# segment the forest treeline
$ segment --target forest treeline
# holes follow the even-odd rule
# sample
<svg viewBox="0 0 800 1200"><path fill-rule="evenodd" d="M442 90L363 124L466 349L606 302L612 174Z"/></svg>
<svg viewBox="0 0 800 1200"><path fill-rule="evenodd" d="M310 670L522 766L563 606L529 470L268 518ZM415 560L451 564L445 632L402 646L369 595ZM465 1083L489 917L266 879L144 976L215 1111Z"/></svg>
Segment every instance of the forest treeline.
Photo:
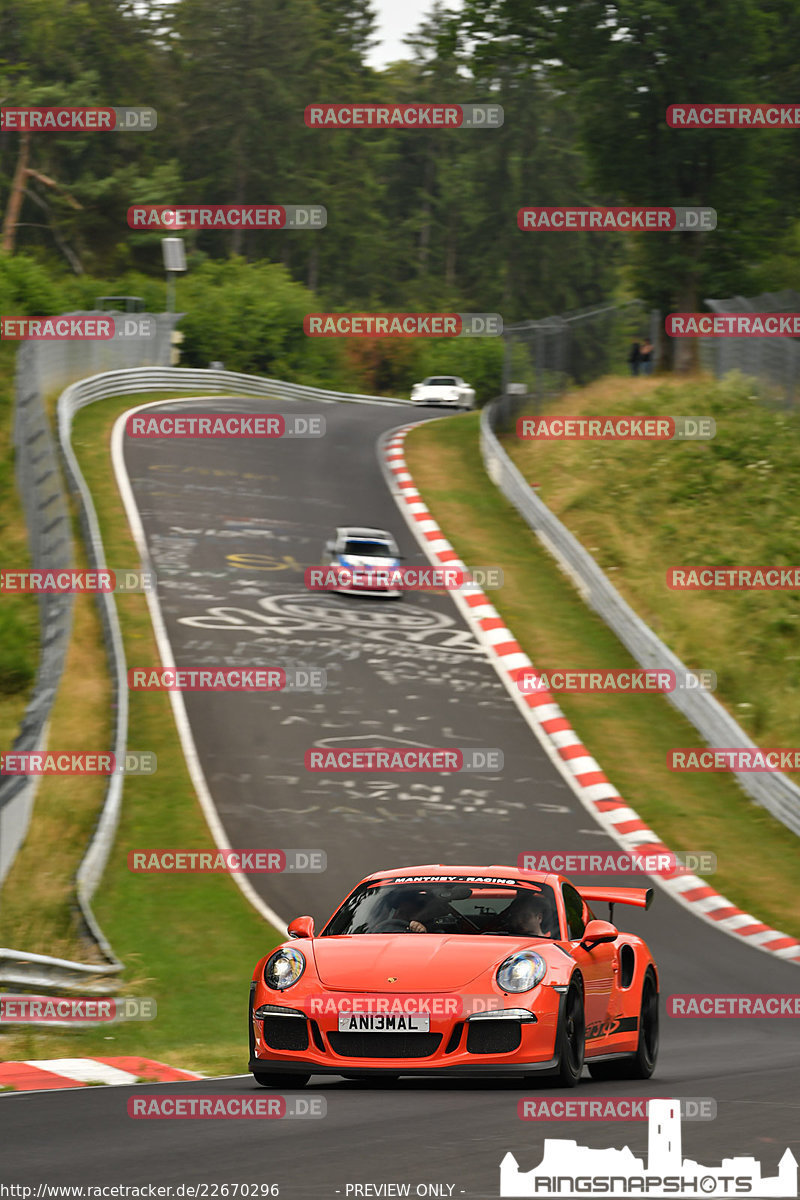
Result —
<svg viewBox="0 0 800 1200"><path fill-rule="evenodd" d="M566 0L558 6L527 0L466 0L456 13L436 3L408 46L410 57L378 71L367 64L376 21L366 0L0 0L0 100L3 105L150 105L158 111L158 128L152 133L0 133L0 213L7 215L15 178L24 187L18 219L4 231L5 257L37 261L71 296L96 291L95 280L112 291L152 288L152 303L163 308L162 234L129 230L125 216L130 205L198 203L321 203L328 209L324 231L187 232L189 274L179 283L178 308L195 307L189 353L275 374L304 350L312 374L338 377L343 360L385 387L426 365L443 370L440 354L394 345L390 358L406 365L397 373L374 345L314 348L291 326L258 353L277 310L498 311L511 323L635 294L662 311L700 309L703 298L796 286L800 268L800 131L671 130L665 122L666 107L681 101L788 101L800 93L800 9L793 0L718 0L710 7L679 0ZM717 229L705 234L522 233L515 218L522 205L588 204L703 205L717 209ZM309 103L346 102L491 102L502 105L506 119L500 129L330 130L307 128L302 114ZM462 350L475 371L496 369L497 346ZM201 339L201 322L216 312L226 334Z"/></svg>

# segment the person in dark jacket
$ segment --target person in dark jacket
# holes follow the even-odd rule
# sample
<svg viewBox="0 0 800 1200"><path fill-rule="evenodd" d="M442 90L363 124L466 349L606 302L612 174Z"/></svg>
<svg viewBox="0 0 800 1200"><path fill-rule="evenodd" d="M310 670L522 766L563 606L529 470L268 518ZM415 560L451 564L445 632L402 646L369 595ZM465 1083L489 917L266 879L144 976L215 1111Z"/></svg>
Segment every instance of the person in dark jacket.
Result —
<svg viewBox="0 0 800 1200"><path fill-rule="evenodd" d="M633 376L637 376L639 373L641 358L641 348L639 342L634 342L631 348L628 361L629 361L631 368L631 372Z"/></svg>

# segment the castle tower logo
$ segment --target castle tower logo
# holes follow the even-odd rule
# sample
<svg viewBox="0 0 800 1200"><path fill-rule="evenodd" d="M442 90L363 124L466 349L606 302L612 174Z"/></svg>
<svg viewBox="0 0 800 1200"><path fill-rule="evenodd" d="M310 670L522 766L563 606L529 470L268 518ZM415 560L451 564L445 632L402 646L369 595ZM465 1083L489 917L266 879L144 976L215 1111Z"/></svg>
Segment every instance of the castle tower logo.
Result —
<svg viewBox="0 0 800 1200"><path fill-rule="evenodd" d="M694 1198L731 1196L761 1198L798 1196L798 1164L788 1147L780 1160L777 1176L762 1177L760 1162L752 1156L723 1159L720 1166L706 1167L682 1155L680 1104L677 1099L653 1099L649 1104L648 1149L647 1166L627 1148L591 1149L566 1139L545 1139L540 1166L526 1172L521 1172L513 1153L506 1153L500 1168L500 1197L562 1198L601 1195L607 1198L634 1196L661 1197L690 1196Z"/></svg>

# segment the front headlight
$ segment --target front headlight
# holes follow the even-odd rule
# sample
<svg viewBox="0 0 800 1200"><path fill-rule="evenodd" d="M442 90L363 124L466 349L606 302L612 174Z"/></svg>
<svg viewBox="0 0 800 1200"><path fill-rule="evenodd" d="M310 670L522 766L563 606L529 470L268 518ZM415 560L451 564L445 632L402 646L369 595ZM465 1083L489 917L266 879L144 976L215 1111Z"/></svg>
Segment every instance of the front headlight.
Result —
<svg viewBox="0 0 800 1200"><path fill-rule="evenodd" d="M268 986L274 990L283 991L287 989L297 982L303 973L306 963L304 955L297 949L291 947L279 949L271 955L264 967L264 979Z"/></svg>
<svg viewBox="0 0 800 1200"><path fill-rule="evenodd" d="M540 983L546 972L546 964L541 955L531 951L520 951L507 958L499 967L496 976L499 985L505 992L519 993L528 991Z"/></svg>

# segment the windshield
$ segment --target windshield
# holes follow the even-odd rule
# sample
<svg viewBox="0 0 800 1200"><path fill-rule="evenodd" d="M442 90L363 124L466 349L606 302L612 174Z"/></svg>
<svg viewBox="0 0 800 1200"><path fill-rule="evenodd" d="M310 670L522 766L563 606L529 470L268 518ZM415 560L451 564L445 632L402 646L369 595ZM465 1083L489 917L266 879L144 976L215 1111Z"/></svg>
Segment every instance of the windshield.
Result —
<svg viewBox="0 0 800 1200"><path fill-rule="evenodd" d="M361 539L347 539L343 553L349 555L368 557L394 558L395 554L391 546L386 542Z"/></svg>
<svg viewBox="0 0 800 1200"><path fill-rule="evenodd" d="M428 386L456 386L457 381L455 377L431 377L425 381Z"/></svg>
<svg viewBox="0 0 800 1200"><path fill-rule="evenodd" d="M323 931L323 935L390 933L484 934L556 938L560 937L554 893L550 887L542 884L520 885L510 882L499 885L465 882L378 882L360 886L343 904Z"/></svg>

